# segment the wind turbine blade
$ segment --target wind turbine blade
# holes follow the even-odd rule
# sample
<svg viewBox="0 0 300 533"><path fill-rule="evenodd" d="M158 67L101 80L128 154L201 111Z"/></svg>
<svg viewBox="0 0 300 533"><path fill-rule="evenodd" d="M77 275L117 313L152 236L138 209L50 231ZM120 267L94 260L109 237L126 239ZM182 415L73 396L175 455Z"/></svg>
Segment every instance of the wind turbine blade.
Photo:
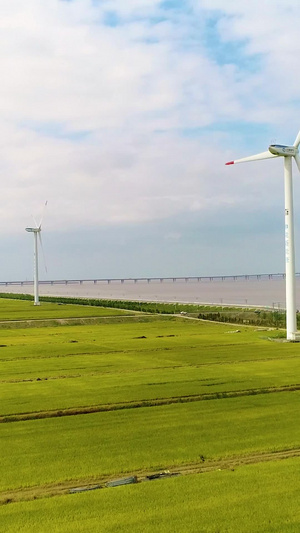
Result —
<svg viewBox="0 0 300 533"><path fill-rule="evenodd" d="M297 148L299 147L300 141L300 131L299 131L296 138L294 143L293 146Z"/></svg>
<svg viewBox="0 0 300 533"><path fill-rule="evenodd" d="M40 245L43 257L43 260L46 273L47 273L47 268L45 255L43 245L41 234L40 230L38 233Z"/></svg>
<svg viewBox="0 0 300 533"><path fill-rule="evenodd" d="M38 225L36 220L34 216L32 215L31 215L35 225L35 228L38 228Z"/></svg>
<svg viewBox="0 0 300 533"><path fill-rule="evenodd" d="M300 156L298 152L294 157L299 171L300 173Z"/></svg>
<svg viewBox="0 0 300 533"><path fill-rule="evenodd" d="M259 160L267 159L277 157L279 156L273 154L272 155L270 151L266 151L255 155L232 161L226 163L226 165L230 165L233 164Z"/></svg>
<svg viewBox="0 0 300 533"><path fill-rule="evenodd" d="M43 208L41 217L39 227L38 225L39 229L41 229L43 217L44 217L45 211L48 201L46 201Z"/></svg>

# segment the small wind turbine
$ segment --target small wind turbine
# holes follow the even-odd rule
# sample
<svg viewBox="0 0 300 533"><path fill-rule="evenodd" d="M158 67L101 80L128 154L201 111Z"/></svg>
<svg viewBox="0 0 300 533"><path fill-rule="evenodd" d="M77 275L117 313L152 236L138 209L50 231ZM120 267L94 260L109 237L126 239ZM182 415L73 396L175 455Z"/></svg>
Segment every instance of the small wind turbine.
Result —
<svg viewBox="0 0 300 533"><path fill-rule="evenodd" d="M267 159L277 157L284 157L284 173L285 195L285 252L286 274L286 318L287 340L293 341L297 340L296 300L295 256L294 235L293 197L292 170L292 158L293 156L300 172L300 157L298 148L300 143L300 130L292 146L273 144L270 145L268 151L226 163L226 165L251 161Z"/></svg>
<svg viewBox="0 0 300 533"><path fill-rule="evenodd" d="M43 214L47 204L46 200L44 207L39 226L34 219L35 227L26 227L25 230L34 234L34 277L33 279L34 283L34 305L40 305L39 298L39 290L38 267L38 236L40 243L42 249L42 243L41 234Z"/></svg>

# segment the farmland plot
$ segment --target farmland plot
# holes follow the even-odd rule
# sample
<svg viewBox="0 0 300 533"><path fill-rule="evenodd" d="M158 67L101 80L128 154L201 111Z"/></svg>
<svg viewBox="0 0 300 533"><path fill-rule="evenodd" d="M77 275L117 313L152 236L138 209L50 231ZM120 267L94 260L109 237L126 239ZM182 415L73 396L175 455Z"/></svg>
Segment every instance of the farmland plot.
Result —
<svg viewBox="0 0 300 533"><path fill-rule="evenodd" d="M0 442L1 464L0 495L0 517L5 531L33 531L38 526L40 532L50 528L54 531L168 531L244 531L297 531L298 518L293 502L294 492L285 481L276 492L271 487L283 475L285 464L291 480L295 478L300 454L300 427L295 416L300 394L300 353L298 344L279 342L277 331L266 332L244 327L236 330L232 326L174 317L152 316L127 317L119 311L116 318L98 307L99 316L110 316L110 320L94 324L71 325L13 328L11 323L1 331L0 363L1 367ZM259 517L263 502L268 500L268 491L273 494L269 518L267 513L256 522L255 529L236 529L236 524L247 504L256 505ZM104 488L108 480L133 474L141 484L111 489ZM13 319L33 317L27 302L14 302ZM92 488L103 487L85 494L68 494L75 487ZM142 483L149 474L166 472L161 480ZM290 501L290 505L276 514L276 501ZM266 483L260 481L261 498L257 498L257 482L264 471ZM183 490L186 495L186 505L180 505ZM237 506L237 498L242 492L245 498ZM53 317L51 304L47 304L49 318ZM53 314L58 318L61 308L57 305ZM196 529L201 515L203 529ZM74 306L79 316L82 307ZM65 320L67 309L62 306ZM159 512L162 527L158 527ZM226 514L227 507L235 506Z"/></svg>

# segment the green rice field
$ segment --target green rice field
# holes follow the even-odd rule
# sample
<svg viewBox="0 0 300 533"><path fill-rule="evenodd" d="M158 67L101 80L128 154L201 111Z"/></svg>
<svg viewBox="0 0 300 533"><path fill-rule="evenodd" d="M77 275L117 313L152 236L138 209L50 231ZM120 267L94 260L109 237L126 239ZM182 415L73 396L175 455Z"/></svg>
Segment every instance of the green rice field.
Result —
<svg viewBox="0 0 300 533"><path fill-rule="evenodd" d="M167 532L298 532L300 519L299 494L300 428L298 414L300 399L300 344L283 342L281 330L222 324L175 316L136 314L125 310L67 304L45 303L36 308L30 301L0 299L0 443L1 465L0 490L0 532L44 532ZM107 481L136 475L136 484L106 488ZM158 478L149 481L147 476L156 474ZM81 487L82 493L69 493Z"/></svg>

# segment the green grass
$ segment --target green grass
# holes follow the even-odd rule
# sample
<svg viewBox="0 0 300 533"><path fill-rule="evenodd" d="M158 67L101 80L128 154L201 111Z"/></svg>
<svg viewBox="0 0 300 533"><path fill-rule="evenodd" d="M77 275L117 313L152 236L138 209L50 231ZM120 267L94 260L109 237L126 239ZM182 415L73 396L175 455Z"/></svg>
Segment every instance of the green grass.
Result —
<svg viewBox="0 0 300 533"><path fill-rule="evenodd" d="M52 303L44 302L39 306L34 306L32 301L22 300L6 299L0 298L0 321L29 320L55 319L76 318L111 316L118 316L131 313L120 309L114 309L91 306L81 306L69 304Z"/></svg>
<svg viewBox="0 0 300 533"><path fill-rule="evenodd" d="M183 312L202 319L223 322L281 327L285 328L285 311L249 308L239 308L231 306L217 306L179 303L144 302L140 301L120 300L94 299L71 297L49 296L44 296L40 298L41 303L48 302L66 304L75 304L81 307L85 305L124 309L135 311L142 311L148 313L156 313L171 314ZM0 293L0 298L7 298L19 300L33 300L33 296L29 294L5 293ZM297 318L299 327L300 324L300 314Z"/></svg>
<svg viewBox="0 0 300 533"><path fill-rule="evenodd" d="M300 382L299 345L275 343L260 338L261 333L246 329L237 334L228 334L228 326L161 317L159 320L144 321L132 323L124 318L122 323L102 324L95 326L50 327L2 331L0 354L1 366L1 392L0 415L43 411L93 405L145 400L261 388L286 386Z"/></svg>
<svg viewBox="0 0 300 533"><path fill-rule="evenodd" d="M2 530L8 533L30 533L35 530L41 533L71 533L75 532L124 533L134 532L143 533L214 533L218 532L235 533L298 533L300 529L300 512L298 503L300 486L299 470L300 459L241 467L233 471L218 471L203 475L195 475L91 492L3 506L0 511Z"/></svg>
<svg viewBox="0 0 300 533"><path fill-rule="evenodd" d="M45 416L66 409L80 409L105 404L108 409L134 402L134 407L104 412L0 423L0 446L1 462L0 495L3 499L9 489L22 496L25 487L35 487L40 497L47 484L79 483L145 471L157 471L190 463L196 465L235 456L237 463L241 457L300 448L300 428L296 415L300 392L290 390L268 394L268 390L300 384L300 344L271 342L269 337L279 340L279 331L257 331L252 328L189 320L168 316L146 316L126 317L127 312L77 305L48 303L35 308L30 301L4 300L0 301L0 321L13 320L49 319L48 326L34 327L34 321L26 328L10 329L11 323L1 330L0 351L0 414L10 420L20 414L41 412ZM299 519L292 502L284 514L275 502L288 500L295 494L293 480L300 462L297 458L277 463L238 468L233 472L216 472L176 478L133 486L0 506L0 522L5 531L132 531L199 532L199 523L206 532L229 531L298 531ZM87 318L101 316L106 323L52 326L52 319ZM219 398L183 403L195 395L218 394ZM268 499L268 490L274 499L269 511L263 513L262 508ZM257 520L251 523L251 505L258 509ZM247 396L227 398L228 393L236 394L247 390ZM288 465L288 473L284 479L282 465ZM154 406L159 399L167 400L165 405ZM281 528L286 518L287 529Z"/></svg>
<svg viewBox="0 0 300 533"><path fill-rule="evenodd" d="M3 424L1 428L0 453L2 473L0 483L1 490L23 486L39 485L67 479L79 479L86 476L94 477L128 472L149 468L154 469L198 461L200 456L210 459L295 448L300 444L300 426L295 415L295 407L300 399L300 392L294 392L208 401L189 404L181 404L72 416L64 418L19 422Z"/></svg>
<svg viewBox="0 0 300 533"><path fill-rule="evenodd" d="M80 358L72 358L72 367L70 367L70 358L54 358L45 370L45 360L39 361L34 370L22 361L14 364L13 375L21 362L18 373L25 381L14 383L1 382L2 399L0 409L0 416L12 414L55 410L127 402L162 399L200 395L245 391L255 391L275 387L289 386L300 382L300 359L261 361L221 365L209 364L197 367L186 364L179 366L149 368L141 367L125 371L123 366L118 372L112 372L111 366L103 367L103 359L100 359L98 368L94 356L86 356L83 364ZM3 363L4 372L7 364ZM12 361L7 365L12 367ZM117 364L115 357L113 362Z"/></svg>

